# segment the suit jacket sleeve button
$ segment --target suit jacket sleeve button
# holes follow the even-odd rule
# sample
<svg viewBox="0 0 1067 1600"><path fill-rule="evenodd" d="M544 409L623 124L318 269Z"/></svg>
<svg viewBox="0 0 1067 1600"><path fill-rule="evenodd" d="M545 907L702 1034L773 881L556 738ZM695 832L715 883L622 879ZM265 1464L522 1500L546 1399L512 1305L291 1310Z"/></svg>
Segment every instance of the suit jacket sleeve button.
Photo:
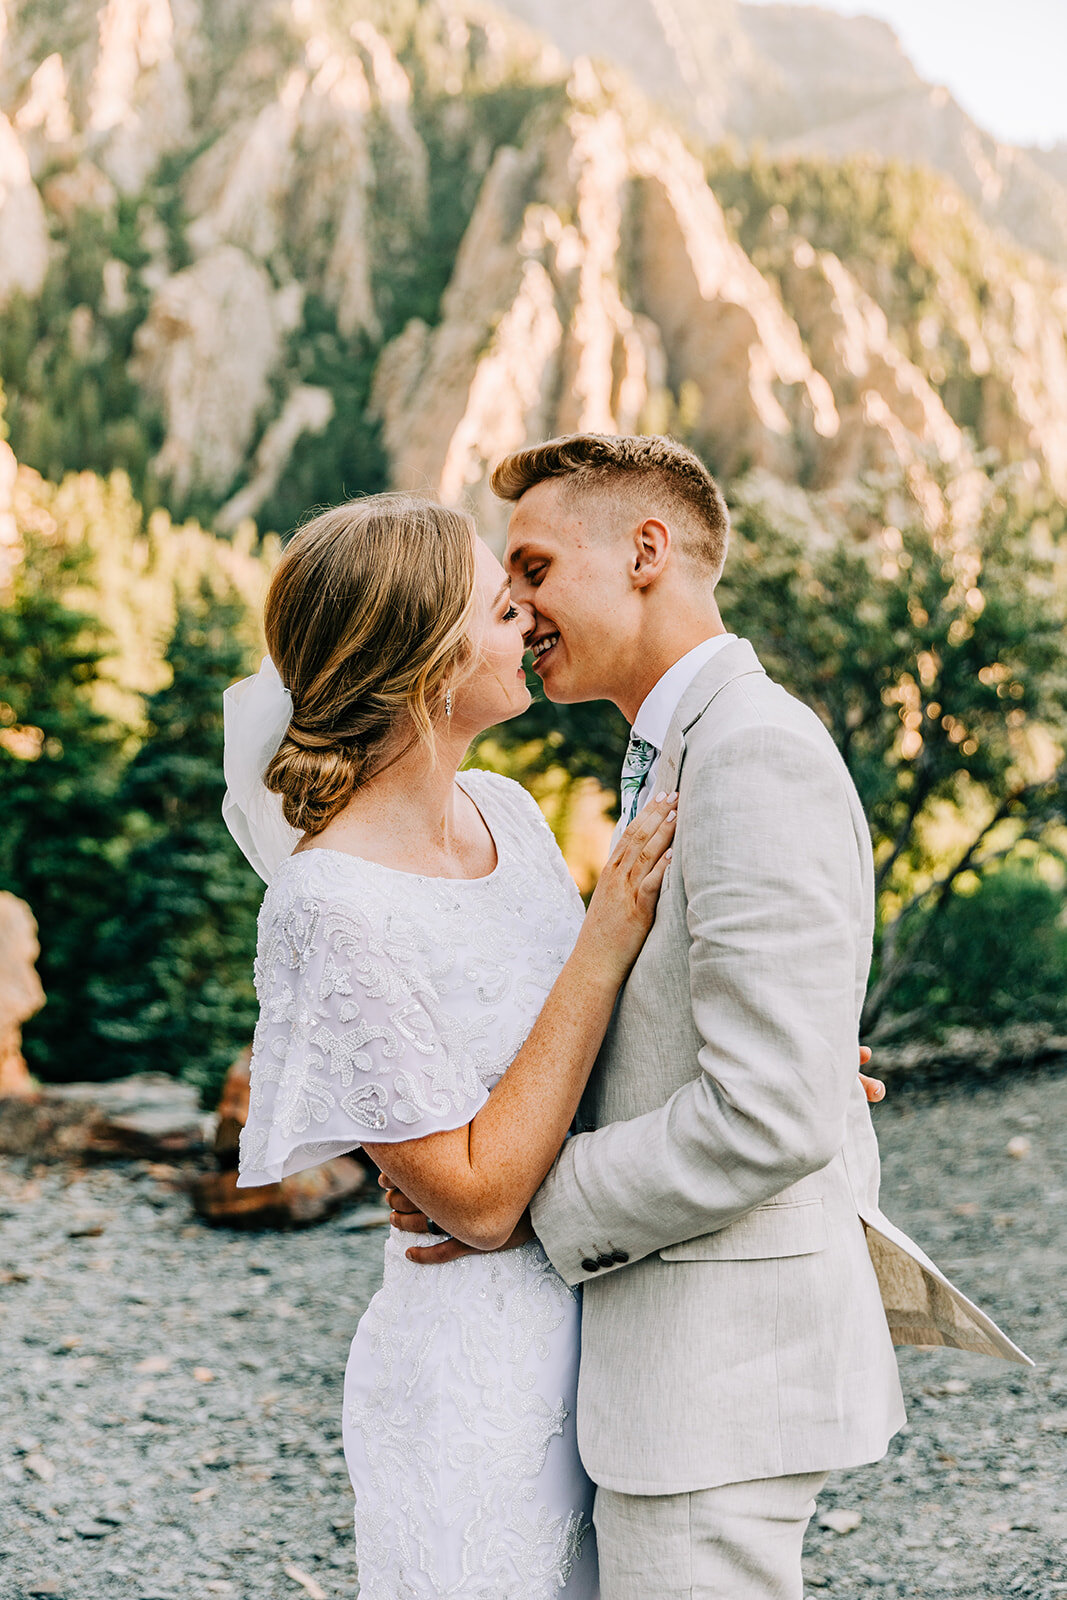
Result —
<svg viewBox="0 0 1067 1600"><path fill-rule="evenodd" d="M581 1268L584 1272L593 1273L599 1270L600 1262L591 1258L584 1258L581 1263Z"/></svg>
<svg viewBox="0 0 1067 1600"><path fill-rule="evenodd" d="M597 1266L606 1268L616 1265L615 1260L613 1255L605 1254L598 1255L597 1262Z"/></svg>
<svg viewBox="0 0 1067 1600"><path fill-rule="evenodd" d="M619 1249L615 1249L612 1253L612 1262L620 1265L628 1263L629 1259L628 1253Z"/></svg>

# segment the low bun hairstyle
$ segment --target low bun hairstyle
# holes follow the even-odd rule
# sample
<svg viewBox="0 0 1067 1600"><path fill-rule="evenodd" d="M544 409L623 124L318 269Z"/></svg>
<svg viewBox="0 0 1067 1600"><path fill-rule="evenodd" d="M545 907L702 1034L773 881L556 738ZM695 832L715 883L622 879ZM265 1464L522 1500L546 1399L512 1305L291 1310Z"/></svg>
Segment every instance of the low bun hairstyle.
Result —
<svg viewBox="0 0 1067 1600"><path fill-rule="evenodd" d="M347 804L361 784L418 739L433 749L433 722L470 657L469 627L474 601L474 526L469 516L412 495L393 493L364 498L327 510L297 530L286 547L269 585L264 618L267 649L294 701L290 726L264 776L267 788L281 795L286 821L307 834L317 834Z"/></svg>

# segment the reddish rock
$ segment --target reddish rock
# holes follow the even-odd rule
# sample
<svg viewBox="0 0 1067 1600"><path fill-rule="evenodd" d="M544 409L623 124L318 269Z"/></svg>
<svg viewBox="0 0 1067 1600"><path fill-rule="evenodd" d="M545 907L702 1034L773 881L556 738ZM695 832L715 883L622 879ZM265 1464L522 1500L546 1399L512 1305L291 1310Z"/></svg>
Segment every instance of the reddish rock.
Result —
<svg viewBox="0 0 1067 1600"><path fill-rule="evenodd" d="M39 954L36 924L28 906L8 891L0 891L0 1095L36 1099L37 1091L27 1069L21 1050L21 1028L23 1023L44 1005L46 998L34 966Z"/></svg>
<svg viewBox="0 0 1067 1600"><path fill-rule="evenodd" d="M350 1157L340 1156L286 1178L279 1183L252 1188L236 1188L237 1173L233 1169L198 1176L190 1189L193 1206L198 1215L211 1225L243 1229L301 1228L326 1220L364 1191L368 1181L364 1167Z"/></svg>
<svg viewBox="0 0 1067 1600"><path fill-rule="evenodd" d="M247 1118L249 1105L251 1048L249 1046L238 1056L228 1072L217 1109L217 1124L214 1142L215 1155L221 1168L236 1167L238 1160L239 1136Z"/></svg>

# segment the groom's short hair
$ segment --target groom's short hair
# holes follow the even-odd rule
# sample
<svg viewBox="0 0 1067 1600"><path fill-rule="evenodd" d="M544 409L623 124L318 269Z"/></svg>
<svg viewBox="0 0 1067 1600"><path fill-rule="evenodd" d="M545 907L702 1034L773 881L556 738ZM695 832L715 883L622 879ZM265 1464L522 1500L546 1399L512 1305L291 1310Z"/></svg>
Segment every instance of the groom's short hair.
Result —
<svg viewBox="0 0 1067 1600"><path fill-rule="evenodd" d="M717 582L725 560L729 534L729 514L719 484L692 450L667 436L622 436L581 433L561 437L516 452L503 459L492 473L491 486L497 497L514 502L539 482L555 479L565 483L569 502L586 492L601 490L622 491L630 501L649 504L649 493L665 502L665 509L682 515L685 523L682 545L684 552L711 570Z"/></svg>

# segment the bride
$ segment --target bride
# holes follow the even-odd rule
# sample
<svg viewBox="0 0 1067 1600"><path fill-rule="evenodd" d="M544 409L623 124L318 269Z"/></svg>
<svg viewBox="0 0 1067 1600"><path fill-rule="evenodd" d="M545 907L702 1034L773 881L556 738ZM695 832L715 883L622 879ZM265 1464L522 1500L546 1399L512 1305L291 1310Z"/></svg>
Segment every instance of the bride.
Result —
<svg viewBox="0 0 1067 1600"><path fill-rule="evenodd" d="M593 1600L598 1591L589 1484L574 1443L580 1307L533 1237L523 1214L565 1139L622 983L650 927L674 829L674 795L659 795L626 830L601 877L587 914L539 808L518 784L488 771L459 771L472 737L527 708L522 617L510 602L505 572L463 514L405 495L380 495L326 511L295 534L273 575L264 613L269 660L227 696L227 822L268 885L259 920L256 984L261 1011L252 1054L250 1111L241 1142L239 1185L267 1184L359 1145L442 1230L485 1252L439 1267L414 1266L397 1231L386 1241L384 1282L355 1331L345 1377L342 1432L353 1487L360 1591L365 1600L552 1600Z"/></svg>

